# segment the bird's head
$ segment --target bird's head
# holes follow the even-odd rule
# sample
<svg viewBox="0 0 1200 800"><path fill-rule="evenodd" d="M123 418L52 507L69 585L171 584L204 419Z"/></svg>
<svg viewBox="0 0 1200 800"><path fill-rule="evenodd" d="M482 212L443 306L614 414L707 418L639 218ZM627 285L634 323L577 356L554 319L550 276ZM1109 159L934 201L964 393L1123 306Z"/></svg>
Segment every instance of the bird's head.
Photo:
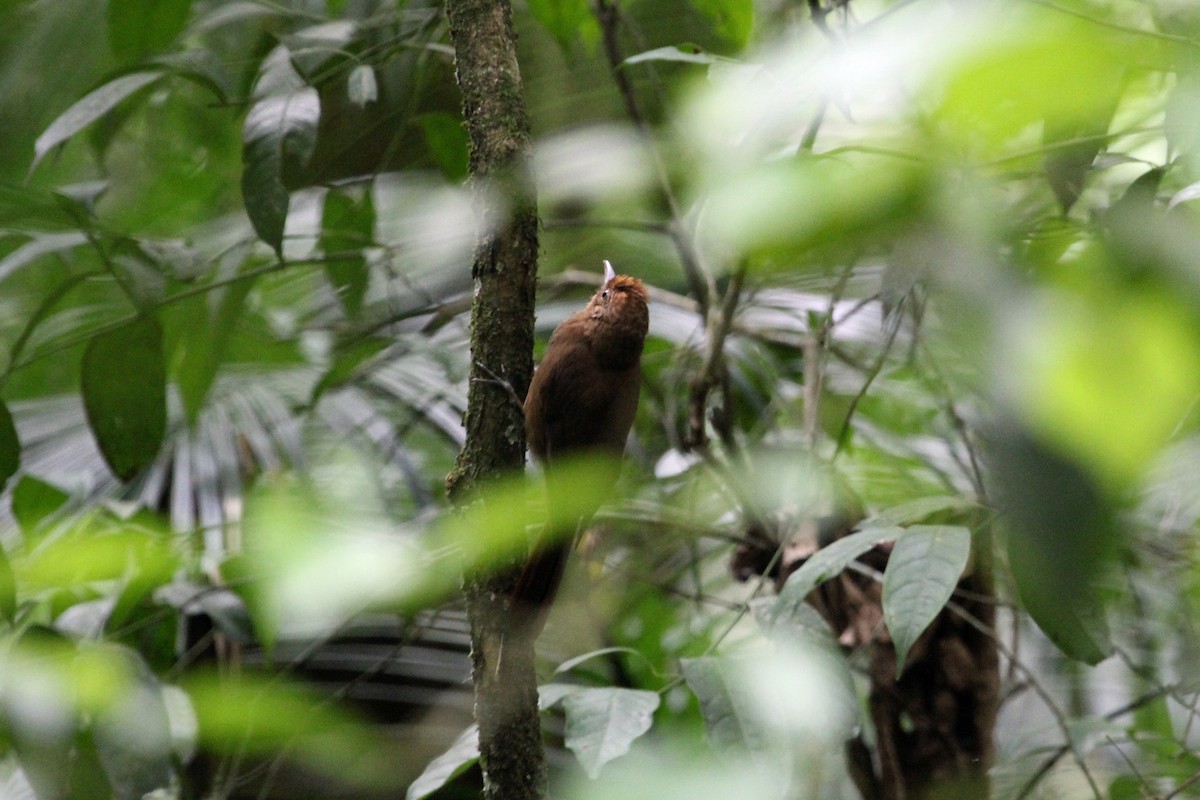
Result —
<svg viewBox="0 0 1200 800"><path fill-rule="evenodd" d="M645 285L640 279L626 275L617 275L609 261L604 260L605 271L602 285L589 303L589 317L606 327L615 326L628 335L634 335L644 338L648 329L648 295Z"/></svg>

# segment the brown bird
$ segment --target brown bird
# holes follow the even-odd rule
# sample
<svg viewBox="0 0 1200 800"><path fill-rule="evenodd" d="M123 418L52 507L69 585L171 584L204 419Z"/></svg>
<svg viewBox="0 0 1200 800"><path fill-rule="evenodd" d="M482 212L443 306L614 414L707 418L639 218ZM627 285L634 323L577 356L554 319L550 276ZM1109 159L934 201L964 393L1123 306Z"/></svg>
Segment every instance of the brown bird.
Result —
<svg viewBox="0 0 1200 800"><path fill-rule="evenodd" d="M641 358L649 320L647 291L641 280L625 275L616 275L610 263L605 261L604 283L585 308L563 321L553 332L541 364L533 378L524 404L527 440L532 453L547 471L548 505L571 502L582 516L567 531L546 525L525 564L513 594L514 605L523 607L533 634L539 632L547 610L558 589L578 529L596 509L578 509L578 497L558 498L552 475L555 463L570 455L594 452L616 459L621 458L636 412L641 383ZM617 480L616 465L602 476L605 494ZM551 519L562 519L551 511Z"/></svg>

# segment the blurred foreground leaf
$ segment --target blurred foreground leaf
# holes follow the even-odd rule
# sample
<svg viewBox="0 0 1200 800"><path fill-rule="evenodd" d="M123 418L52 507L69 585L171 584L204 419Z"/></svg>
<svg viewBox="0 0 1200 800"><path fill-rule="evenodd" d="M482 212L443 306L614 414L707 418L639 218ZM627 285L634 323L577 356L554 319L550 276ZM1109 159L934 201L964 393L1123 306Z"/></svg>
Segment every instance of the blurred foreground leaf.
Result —
<svg viewBox="0 0 1200 800"><path fill-rule="evenodd" d="M988 443L995 461L996 500L1008 520L1008 559L1021 601L1033 620L1066 655L1089 664L1096 664L1112 652L1101 593L1098 586L1117 554L1117 533L1110 502L1084 470L1019 427L1009 426L991 432Z"/></svg>

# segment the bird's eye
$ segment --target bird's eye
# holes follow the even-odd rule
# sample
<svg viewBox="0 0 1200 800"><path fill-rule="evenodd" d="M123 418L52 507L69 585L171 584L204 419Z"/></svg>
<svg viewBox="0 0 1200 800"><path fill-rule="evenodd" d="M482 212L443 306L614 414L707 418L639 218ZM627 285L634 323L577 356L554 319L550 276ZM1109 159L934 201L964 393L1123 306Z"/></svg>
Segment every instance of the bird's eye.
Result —
<svg viewBox="0 0 1200 800"><path fill-rule="evenodd" d="M610 291L606 289L602 292L602 297L606 299L609 297Z"/></svg>

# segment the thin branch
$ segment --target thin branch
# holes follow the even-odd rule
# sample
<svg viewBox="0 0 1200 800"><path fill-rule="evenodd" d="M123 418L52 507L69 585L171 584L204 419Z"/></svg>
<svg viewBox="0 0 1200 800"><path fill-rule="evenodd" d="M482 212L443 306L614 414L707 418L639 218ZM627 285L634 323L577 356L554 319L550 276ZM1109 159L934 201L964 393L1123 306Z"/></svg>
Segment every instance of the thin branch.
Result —
<svg viewBox="0 0 1200 800"><path fill-rule="evenodd" d="M620 10L612 0L597 0L593 11L601 29L605 53L609 62L611 74L624 103L628 116L644 139L653 163L660 190L667 203L671 218L670 234L679 254L682 268L691 293L698 303L703 317L708 318L711 297L717 292L713 279L702 266L700 257L686 228L681 210L660 152L655 145L650 127L639 105L632 83L623 67L624 58L619 41L619 31L622 21Z"/></svg>
<svg viewBox="0 0 1200 800"><path fill-rule="evenodd" d="M858 393L852 398L841 427L836 442L835 451L832 457L834 460L843 451L848 441L850 427L858 406L881 371L889 354L900 327L900 323L898 319L889 333L882 349Z"/></svg>
<svg viewBox="0 0 1200 800"><path fill-rule="evenodd" d="M705 432L705 414L708 398L712 390L723 383L727 372L727 367L724 354L724 344L732 326L746 272L746 267L743 262L731 277L719 313L709 317L705 355L699 372L692 379L689 400L689 431L687 444L692 448L704 450L707 439Z"/></svg>

